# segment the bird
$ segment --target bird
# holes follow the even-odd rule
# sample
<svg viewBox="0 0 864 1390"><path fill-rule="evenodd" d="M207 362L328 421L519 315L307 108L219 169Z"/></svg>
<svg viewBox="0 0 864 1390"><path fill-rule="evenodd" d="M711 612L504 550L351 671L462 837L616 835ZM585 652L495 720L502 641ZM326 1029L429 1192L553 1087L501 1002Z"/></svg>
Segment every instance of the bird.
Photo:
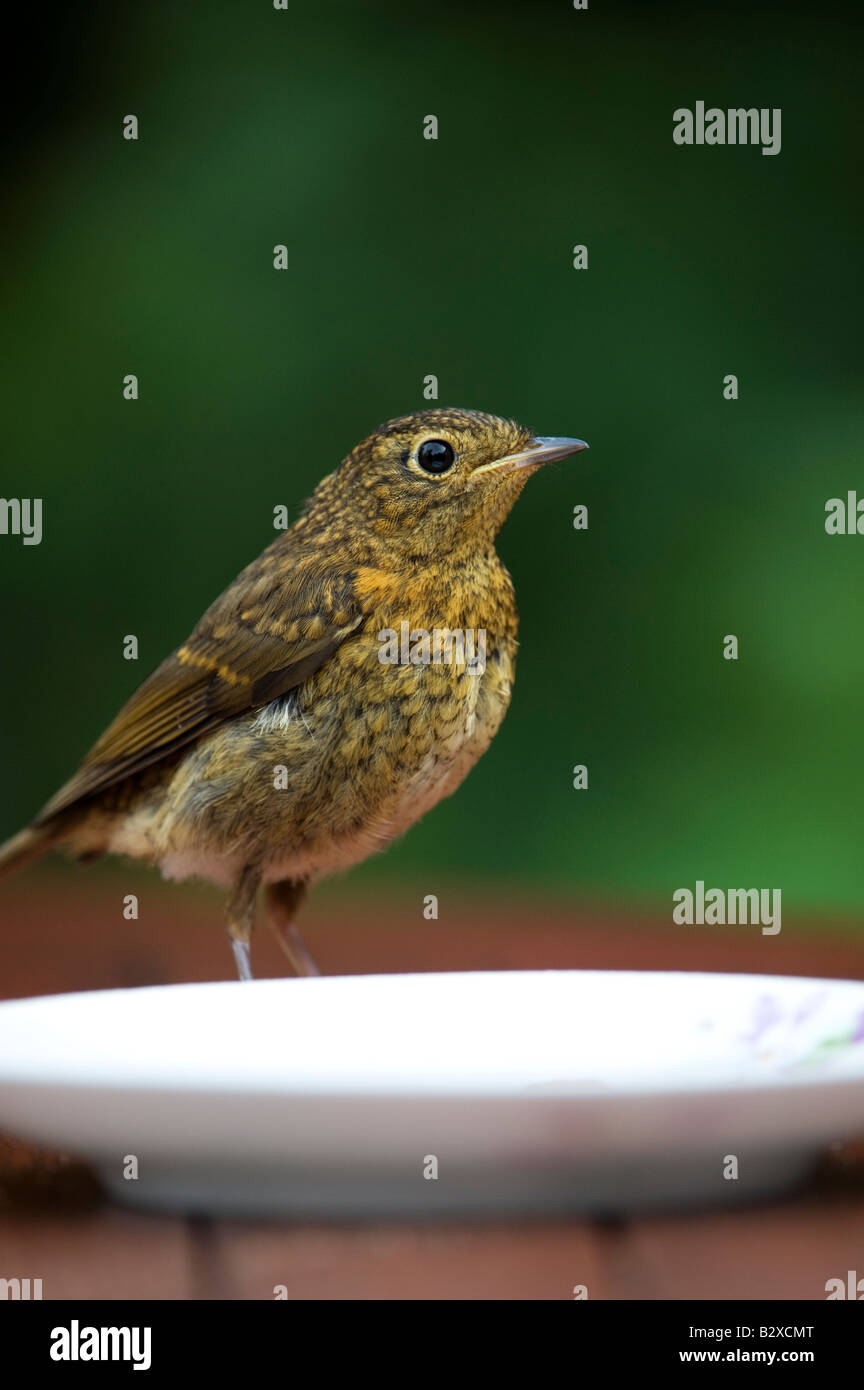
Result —
<svg viewBox="0 0 864 1390"><path fill-rule="evenodd" d="M387 421L354 448L316 488L298 516L215 600L189 635L133 693L73 774L27 827L0 847L0 878L56 848L86 862L110 853L157 866L166 879L205 879L227 891L227 930L240 980L252 980L250 945L259 896L265 897L269 922L296 975L319 974L295 921L309 885L384 849L459 785L497 733L510 700L515 668L518 620L513 583L495 548L496 537L528 479L546 464L588 448L581 438L540 436L512 420L473 410L435 407Z"/></svg>

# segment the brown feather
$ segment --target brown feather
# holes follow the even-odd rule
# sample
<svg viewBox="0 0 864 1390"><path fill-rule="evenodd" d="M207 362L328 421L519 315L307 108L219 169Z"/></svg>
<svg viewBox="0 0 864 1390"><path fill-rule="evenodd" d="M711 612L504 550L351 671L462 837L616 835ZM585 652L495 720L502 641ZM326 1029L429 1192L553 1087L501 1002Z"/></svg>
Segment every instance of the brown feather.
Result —
<svg viewBox="0 0 864 1390"><path fill-rule="evenodd" d="M275 541L213 604L185 643L169 656L139 687L87 755L78 771L45 806L32 824L42 826L72 806L167 758L236 716L269 703L305 682L358 626L364 615L353 597L349 576L323 578L312 553L299 552L293 582L286 585L284 569L290 536Z"/></svg>

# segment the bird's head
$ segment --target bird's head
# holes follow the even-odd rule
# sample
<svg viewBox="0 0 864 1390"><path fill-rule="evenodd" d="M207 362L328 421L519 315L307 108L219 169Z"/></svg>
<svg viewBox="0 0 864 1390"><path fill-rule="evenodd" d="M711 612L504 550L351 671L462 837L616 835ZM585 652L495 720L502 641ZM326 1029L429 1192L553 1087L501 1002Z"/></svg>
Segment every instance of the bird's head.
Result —
<svg viewBox="0 0 864 1390"><path fill-rule="evenodd" d="M310 499L309 514L317 510L332 524L337 510L368 536L409 557L453 553L489 548L529 476L546 464L589 447L580 439L539 436L513 421L465 409L429 409L389 421L359 444Z"/></svg>

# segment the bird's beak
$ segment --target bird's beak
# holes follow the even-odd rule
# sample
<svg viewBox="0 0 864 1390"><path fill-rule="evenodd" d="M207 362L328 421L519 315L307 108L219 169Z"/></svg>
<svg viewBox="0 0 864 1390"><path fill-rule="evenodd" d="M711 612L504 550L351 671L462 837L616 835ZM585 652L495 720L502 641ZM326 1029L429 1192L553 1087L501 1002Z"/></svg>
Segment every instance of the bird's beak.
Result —
<svg viewBox="0 0 864 1390"><path fill-rule="evenodd" d="M589 447L585 441L574 438L537 436L526 449L493 461L474 470L475 475L507 467L514 469L542 466L547 463L562 459Z"/></svg>

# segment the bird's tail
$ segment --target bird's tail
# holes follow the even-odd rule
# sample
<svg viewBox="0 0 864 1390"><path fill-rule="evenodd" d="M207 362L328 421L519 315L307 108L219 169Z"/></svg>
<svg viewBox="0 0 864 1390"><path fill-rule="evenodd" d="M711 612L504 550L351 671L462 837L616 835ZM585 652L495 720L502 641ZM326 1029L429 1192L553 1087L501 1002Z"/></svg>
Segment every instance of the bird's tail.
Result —
<svg viewBox="0 0 864 1390"><path fill-rule="evenodd" d="M40 857L49 849L55 838L55 832L47 827L27 827L0 846L0 879L13 873Z"/></svg>

